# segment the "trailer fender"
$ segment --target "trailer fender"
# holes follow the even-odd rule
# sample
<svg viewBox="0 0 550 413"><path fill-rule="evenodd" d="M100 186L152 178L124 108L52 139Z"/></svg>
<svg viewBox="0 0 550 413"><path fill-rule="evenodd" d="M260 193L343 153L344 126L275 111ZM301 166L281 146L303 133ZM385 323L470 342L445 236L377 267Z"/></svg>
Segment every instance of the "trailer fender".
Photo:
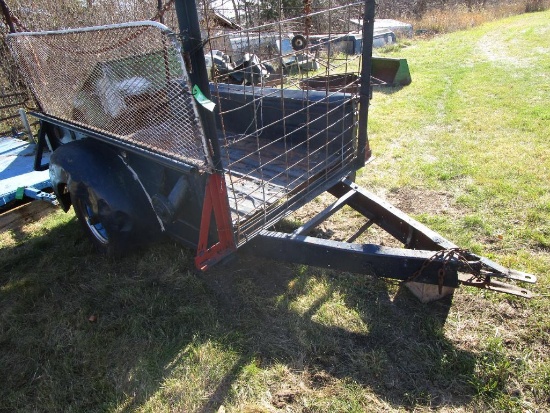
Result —
<svg viewBox="0 0 550 413"><path fill-rule="evenodd" d="M135 246L148 243L158 238L161 233L160 225L151 205L150 200L137 176L123 160L119 153L103 143L88 138L63 145L55 150L50 159L50 178L55 192L63 209L67 212L72 204L78 219L96 247L103 252L118 255Z"/></svg>

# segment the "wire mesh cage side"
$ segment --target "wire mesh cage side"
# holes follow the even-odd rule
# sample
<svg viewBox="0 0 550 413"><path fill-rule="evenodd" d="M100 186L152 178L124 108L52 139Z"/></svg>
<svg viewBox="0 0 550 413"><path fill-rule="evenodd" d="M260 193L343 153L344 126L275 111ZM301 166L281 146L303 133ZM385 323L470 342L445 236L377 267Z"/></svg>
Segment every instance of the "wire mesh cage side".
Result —
<svg viewBox="0 0 550 413"><path fill-rule="evenodd" d="M197 1L206 65L212 99L216 104L217 136L207 136L220 146L233 223L240 244L343 176L354 170L359 162L358 123L359 98L361 82L362 21L365 1L347 3L342 0L282 2L278 1L247 2L240 0L215 2ZM207 167L210 163L204 137L187 84L153 79L141 74L143 66L167 80L167 70L172 77L173 62L181 56L167 35L156 41L154 50L147 49L149 42L139 41L141 61L131 63L122 55L114 60L87 65L89 71L68 81L72 98L56 108L73 122L86 122L96 129L108 124L110 133L146 148L153 143L159 153L174 152L176 148L187 148L174 156L179 160ZM52 0L39 0L22 21L32 30L55 29L93 24L108 24L147 18L160 19L183 39L188 35L178 24L173 1L152 2L107 0L73 4L69 7L53 5ZM64 8L70 15L44 20L36 16L44 11L55 16ZM15 0L14 12L23 17L26 5ZM186 127L176 136L172 134L178 121ZM152 93L145 101L136 95L146 90ZM56 77L44 76L33 84L39 85ZM79 94L82 89L93 92L83 99ZM50 96L44 96L41 103L49 105ZM146 117L152 123L140 124ZM137 122L125 121L136 116ZM90 75L95 82L85 82ZM110 46L107 38L100 40Z"/></svg>
<svg viewBox="0 0 550 413"><path fill-rule="evenodd" d="M8 44L42 110L45 114L90 128L134 146L144 148L175 160L206 169L211 168L212 162L209 158L205 139L188 82L188 78L177 41L172 33L164 26L149 22L133 23L57 31L13 34L8 36Z"/></svg>
<svg viewBox="0 0 550 413"><path fill-rule="evenodd" d="M353 170L358 154L357 147L358 97L361 75L362 36L358 26L364 11L364 2L348 4L334 3L319 7L306 0L301 8L286 11L287 18L279 16L270 20L265 17L266 10L259 5L239 21L240 25L230 27L221 25L219 19L208 14L208 5L203 6L203 28L205 39L205 55L212 95L217 104L217 126L233 219L239 243L243 243L257 232L291 211L304 200Z"/></svg>
<svg viewBox="0 0 550 413"><path fill-rule="evenodd" d="M25 128L19 113L19 109L35 109L35 104L28 90L23 79L20 75L15 63L11 56L4 39L6 34L2 32L0 26L0 137L11 135L14 136L22 136L22 132Z"/></svg>

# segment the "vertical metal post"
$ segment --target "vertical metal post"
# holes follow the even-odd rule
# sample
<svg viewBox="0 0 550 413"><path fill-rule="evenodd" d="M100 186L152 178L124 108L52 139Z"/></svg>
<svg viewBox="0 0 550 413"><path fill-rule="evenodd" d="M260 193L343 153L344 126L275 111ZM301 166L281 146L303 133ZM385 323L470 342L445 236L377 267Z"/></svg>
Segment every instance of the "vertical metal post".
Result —
<svg viewBox="0 0 550 413"><path fill-rule="evenodd" d="M204 269L236 250L229 203L221 159L221 153L216 131L216 121L214 113L201 106L197 105L204 133L210 144L212 158L216 171L209 176L205 191L195 263L198 268ZM193 86L198 86L204 95L210 99L211 97L198 16L195 0L176 0L175 3L184 56L190 80ZM213 245L209 246L212 220L213 215L215 220L217 237Z"/></svg>
<svg viewBox="0 0 550 413"><path fill-rule="evenodd" d="M184 58L192 85L197 85L206 97L211 98L208 78L200 29L200 24L197 10L195 0L176 0L175 5L178 21L179 29L182 40ZM213 153L211 154L216 170L222 171L221 154L216 132L215 119L214 113L199 105L198 109L205 135L210 144Z"/></svg>
<svg viewBox="0 0 550 413"><path fill-rule="evenodd" d="M370 101L371 91L370 79L371 75L371 66L373 42L373 35L375 8L375 0L365 0L365 9L363 18L362 37L362 58L361 81L359 104L358 151L358 168L363 166L365 162L371 155L371 151L368 139L367 125L368 123L368 110Z"/></svg>
<svg viewBox="0 0 550 413"><path fill-rule="evenodd" d="M37 139L34 136L30 127L30 126L27 115L26 114L25 109L21 108L20 107L18 111L24 128L28 136L30 141L35 141L33 142L38 143Z"/></svg>
<svg viewBox="0 0 550 413"><path fill-rule="evenodd" d="M157 9L160 17L159 18L159 22L163 24L164 24L164 17L162 12L163 6L163 0L157 0Z"/></svg>
<svg viewBox="0 0 550 413"><path fill-rule="evenodd" d="M36 171L43 171L49 169L49 164L42 165L43 152L46 146L53 152L47 136L47 130L46 132L47 127L44 122L40 121L40 126L35 156L34 165L33 169Z"/></svg>
<svg viewBox="0 0 550 413"><path fill-rule="evenodd" d="M0 0L0 7L3 13L5 20L7 26L8 26L10 33L15 33L15 27L12 21L11 14L11 13L7 5L4 0Z"/></svg>

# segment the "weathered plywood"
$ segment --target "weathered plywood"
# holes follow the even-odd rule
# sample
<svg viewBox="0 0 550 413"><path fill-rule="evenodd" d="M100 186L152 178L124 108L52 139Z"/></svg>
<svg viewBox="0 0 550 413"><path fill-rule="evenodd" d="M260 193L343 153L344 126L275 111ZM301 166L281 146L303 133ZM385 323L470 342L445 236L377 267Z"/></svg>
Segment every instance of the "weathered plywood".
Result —
<svg viewBox="0 0 550 413"><path fill-rule="evenodd" d="M21 228L24 225L36 221L45 216L57 210L58 208L46 202L40 201L33 201L0 214L0 232Z"/></svg>

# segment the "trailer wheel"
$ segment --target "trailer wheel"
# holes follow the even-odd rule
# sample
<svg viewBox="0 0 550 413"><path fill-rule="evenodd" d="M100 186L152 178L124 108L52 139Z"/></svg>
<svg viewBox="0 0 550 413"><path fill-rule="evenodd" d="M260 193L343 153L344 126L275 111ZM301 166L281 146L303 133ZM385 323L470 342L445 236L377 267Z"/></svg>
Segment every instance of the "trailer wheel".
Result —
<svg viewBox="0 0 550 413"><path fill-rule="evenodd" d="M291 40L291 44L292 48L296 51L299 51L305 49L307 45L307 39L302 35L295 35Z"/></svg>
<svg viewBox="0 0 550 413"><path fill-rule="evenodd" d="M87 138L70 142L57 148L50 158L50 179L65 213L73 205L75 213L83 229L98 251L115 256L120 256L138 247L147 245L159 239L162 235L159 220L144 189L129 169L115 149L94 140Z"/></svg>
<svg viewBox="0 0 550 413"><path fill-rule="evenodd" d="M126 251L124 239L129 238L132 226L129 217L121 211L113 211L108 203L102 199L98 199L94 191L90 188L81 188L77 193L71 194L71 199L75 213L82 227L96 250L107 255L118 256L122 254Z"/></svg>

